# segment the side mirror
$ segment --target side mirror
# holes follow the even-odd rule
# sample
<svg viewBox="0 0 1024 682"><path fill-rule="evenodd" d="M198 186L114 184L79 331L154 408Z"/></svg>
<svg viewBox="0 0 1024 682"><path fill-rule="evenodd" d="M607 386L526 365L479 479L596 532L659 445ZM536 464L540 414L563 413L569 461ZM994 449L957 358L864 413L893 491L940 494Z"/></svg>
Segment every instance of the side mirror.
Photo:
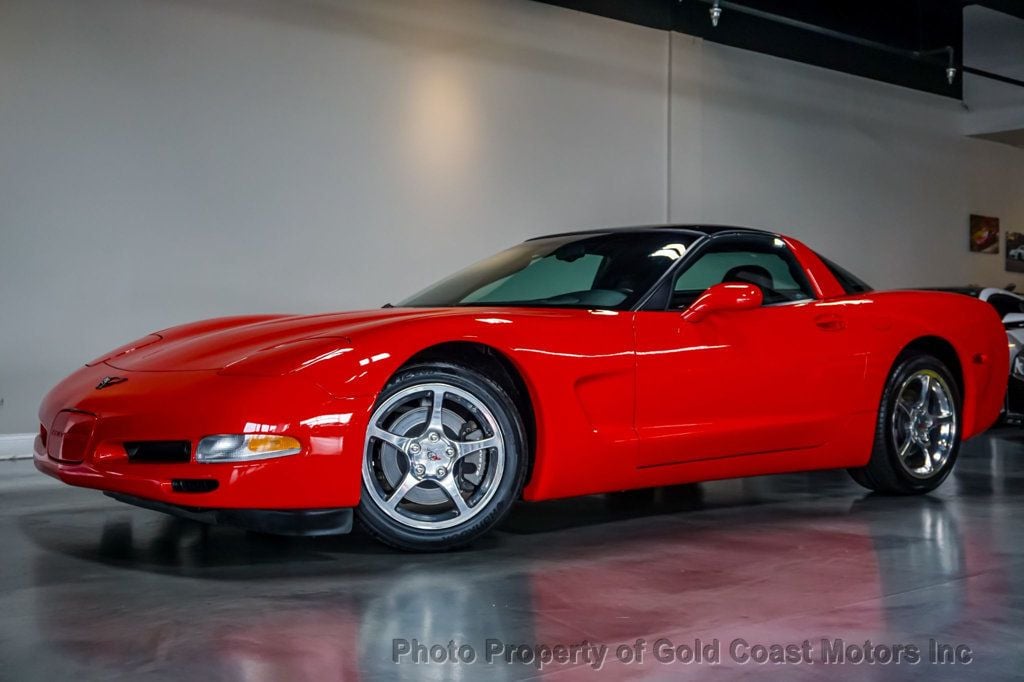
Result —
<svg viewBox="0 0 1024 682"><path fill-rule="evenodd" d="M683 321L695 323L702 320L712 313L728 311L736 311L753 309L761 306L763 301L763 294L760 288L752 284L727 282L714 285L709 288L681 314Z"/></svg>

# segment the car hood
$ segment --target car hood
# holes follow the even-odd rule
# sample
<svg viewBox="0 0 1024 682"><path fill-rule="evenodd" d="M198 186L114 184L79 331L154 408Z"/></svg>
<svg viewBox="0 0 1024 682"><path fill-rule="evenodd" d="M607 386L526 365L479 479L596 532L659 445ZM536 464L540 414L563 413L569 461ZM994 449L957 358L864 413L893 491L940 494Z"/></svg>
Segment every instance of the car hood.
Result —
<svg viewBox="0 0 1024 682"><path fill-rule="evenodd" d="M221 370L262 352L297 344L308 344L311 350L347 343L351 335L369 327L404 320L445 314L445 309L401 309L400 308L313 315L285 315L216 319L172 328L158 332L159 340L132 351L106 359L107 364L117 369L128 371L186 371Z"/></svg>

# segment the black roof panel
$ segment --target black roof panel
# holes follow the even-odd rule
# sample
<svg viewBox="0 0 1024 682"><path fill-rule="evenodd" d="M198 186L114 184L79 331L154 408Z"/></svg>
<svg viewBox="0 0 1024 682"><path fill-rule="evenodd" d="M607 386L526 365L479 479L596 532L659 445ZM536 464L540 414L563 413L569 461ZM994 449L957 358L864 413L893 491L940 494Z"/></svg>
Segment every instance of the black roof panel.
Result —
<svg viewBox="0 0 1024 682"><path fill-rule="evenodd" d="M776 233L764 230L739 226L691 224L657 224L653 225L646 225L600 228L572 231L543 235L532 238L528 241L553 237L558 237L574 235L653 231L658 230L686 232L709 236L721 233L745 233L765 235L775 235Z"/></svg>

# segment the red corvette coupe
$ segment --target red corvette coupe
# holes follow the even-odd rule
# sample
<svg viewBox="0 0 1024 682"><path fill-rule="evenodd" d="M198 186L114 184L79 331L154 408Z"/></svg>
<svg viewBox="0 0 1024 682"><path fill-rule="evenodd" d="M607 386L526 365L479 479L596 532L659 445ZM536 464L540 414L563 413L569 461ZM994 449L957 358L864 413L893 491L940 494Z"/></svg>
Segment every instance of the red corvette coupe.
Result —
<svg viewBox="0 0 1024 682"><path fill-rule="evenodd" d="M39 469L70 484L98 489L121 501L204 521L230 523L268 532L308 534L347 532L354 516L378 539L404 549L433 550L461 546L496 526L517 499L536 500L732 477L846 467L858 483L885 494L924 493L940 485L953 467L961 440L985 430L999 415L1008 375L1008 348L1004 328L991 306L966 297L940 292L878 292L795 240L772 233L733 227L673 226L569 233L530 240L469 267L395 306L371 311L301 316L269 315L214 319L159 331L97 358L59 384L44 398L34 460Z"/></svg>

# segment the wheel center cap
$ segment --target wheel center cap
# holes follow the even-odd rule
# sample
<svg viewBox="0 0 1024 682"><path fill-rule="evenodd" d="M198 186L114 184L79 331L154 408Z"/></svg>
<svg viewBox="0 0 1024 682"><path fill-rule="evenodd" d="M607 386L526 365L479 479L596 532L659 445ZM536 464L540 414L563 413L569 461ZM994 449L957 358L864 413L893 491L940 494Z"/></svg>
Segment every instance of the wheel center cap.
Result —
<svg viewBox="0 0 1024 682"><path fill-rule="evenodd" d="M451 465L455 452L453 445L447 438L435 432L431 432L421 439L414 441L408 452L411 468L413 475L420 479L427 478L441 479L451 470Z"/></svg>
<svg viewBox="0 0 1024 682"><path fill-rule="evenodd" d="M922 412L916 412L912 415L911 422L911 434L914 440L921 444L927 444L931 441L929 434L934 422L929 414Z"/></svg>

